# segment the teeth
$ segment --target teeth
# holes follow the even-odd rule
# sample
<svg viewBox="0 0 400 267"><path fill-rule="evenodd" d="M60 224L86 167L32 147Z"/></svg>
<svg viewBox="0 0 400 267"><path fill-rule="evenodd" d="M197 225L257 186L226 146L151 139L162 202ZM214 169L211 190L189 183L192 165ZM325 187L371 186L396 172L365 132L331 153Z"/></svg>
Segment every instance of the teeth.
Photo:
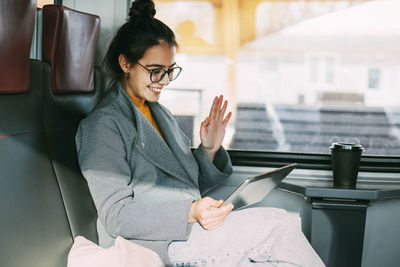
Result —
<svg viewBox="0 0 400 267"><path fill-rule="evenodd" d="M151 87L149 86L150 89L155 92L160 93L162 89Z"/></svg>

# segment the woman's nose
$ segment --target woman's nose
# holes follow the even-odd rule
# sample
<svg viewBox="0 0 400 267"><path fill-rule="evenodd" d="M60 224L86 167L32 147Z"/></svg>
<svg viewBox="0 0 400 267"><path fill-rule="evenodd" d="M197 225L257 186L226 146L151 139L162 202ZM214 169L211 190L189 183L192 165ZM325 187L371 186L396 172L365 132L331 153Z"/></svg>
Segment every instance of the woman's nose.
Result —
<svg viewBox="0 0 400 267"><path fill-rule="evenodd" d="M164 77L158 82L161 84L165 86L169 84L170 82L167 72L165 76L164 74Z"/></svg>

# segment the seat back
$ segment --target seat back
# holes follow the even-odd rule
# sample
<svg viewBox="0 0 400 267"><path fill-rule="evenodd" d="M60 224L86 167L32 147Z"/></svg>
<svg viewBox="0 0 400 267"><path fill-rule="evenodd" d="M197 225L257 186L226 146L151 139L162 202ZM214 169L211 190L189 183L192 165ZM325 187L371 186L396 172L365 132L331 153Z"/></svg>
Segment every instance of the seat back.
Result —
<svg viewBox="0 0 400 267"><path fill-rule="evenodd" d="M55 93L88 92L93 92L94 88L94 60L98 38L100 27L100 18L97 16L73 10L63 6L57 5L45 5L43 8L43 60L51 63L52 71L52 89Z"/></svg>
<svg viewBox="0 0 400 267"><path fill-rule="evenodd" d="M45 5L43 9L43 59L51 64L51 87L44 91L43 119L48 147L63 197L73 236L82 235L97 243L96 219L97 214L85 180L82 175L78 164L75 143L75 134L80 120L88 114L101 97L103 85L99 69L94 66L96 45L100 28L100 20L98 16L80 12L58 5Z"/></svg>
<svg viewBox="0 0 400 267"><path fill-rule="evenodd" d="M29 76L29 62L30 46L34 27L34 23L36 5L36 1L30 0L17 1L9 0L2 0L0 3L0 63L0 70L1 80L0 93L18 93L28 91ZM16 79L16 75L21 75L20 79ZM10 8L11 4L14 7Z"/></svg>
<svg viewBox="0 0 400 267"><path fill-rule="evenodd" d="M42 267L65 266L68 251L73 241L62 197L47 148L42 119L43 87L50 86L50 81L45 80L45 64L39 61L29 59L29 53L32 36L36 6L36 1L31 0L19 1L6 0L0 2L0 39L0 104L0 211L1 215L0 226L2 237L0 243L0 266L5 267L23 266Z"/></svg>

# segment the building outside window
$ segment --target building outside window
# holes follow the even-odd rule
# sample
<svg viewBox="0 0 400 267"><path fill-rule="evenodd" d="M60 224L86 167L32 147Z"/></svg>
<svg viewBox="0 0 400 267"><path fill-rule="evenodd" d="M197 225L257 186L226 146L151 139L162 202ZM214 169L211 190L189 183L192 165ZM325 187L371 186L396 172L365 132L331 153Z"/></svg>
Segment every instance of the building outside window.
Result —
<svg viewBox="0 0 400 267"><path fill-rule="evenodd" d="M370 68L368 71L368 88L373 89L377 89L379 88L380 76L381 72L380 69L376 68Z"/></svg>
<svg viewBox="0 0 400 267"><path fill-rule="evenodd" d="M316 57L312 57L310 61L310 78L309 78L311 83L318 83L319 77L319 59Z"/></svg>
<svg viewBox="0 0 400 267"><path fill-rule="evenodd" d="M309 79L310 83L318 84L324 84L328 85L334 83L335 71L335 60L333 57L329 56L321 56L323 57L312 56L309 61L310 61L309 66Z"/></svg>
<svg viewBox="0 0 400 267"><path fill-rule="evenodd" d="M333 84L334 83L335 73L334 74L335 66L335 62L333 57L326 57L325 60L326 65L325 70L326 68L325 82L329 84Z"/></svg>

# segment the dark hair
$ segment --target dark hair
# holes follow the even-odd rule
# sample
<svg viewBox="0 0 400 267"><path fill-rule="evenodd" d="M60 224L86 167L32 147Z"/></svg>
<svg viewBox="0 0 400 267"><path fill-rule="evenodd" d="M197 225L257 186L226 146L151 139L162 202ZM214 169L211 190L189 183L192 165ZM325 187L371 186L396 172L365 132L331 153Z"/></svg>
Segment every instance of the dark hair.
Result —
<svg viewBox="0 0 400 267"><path fill-rule="evenodd" d="M177 43L173 31L164 23L154 17L156 13L155 6L152 0L134 0L129 12L129 20L121 26L110 45L104 60L106 71L110 73L113 79L119 79L123 77L123 72L118 61L119 54L124 54L130 63L135 63L142 58L147 49L153 46L158 45L162 42L165 42L170 45L177 47Z"/></svg>

